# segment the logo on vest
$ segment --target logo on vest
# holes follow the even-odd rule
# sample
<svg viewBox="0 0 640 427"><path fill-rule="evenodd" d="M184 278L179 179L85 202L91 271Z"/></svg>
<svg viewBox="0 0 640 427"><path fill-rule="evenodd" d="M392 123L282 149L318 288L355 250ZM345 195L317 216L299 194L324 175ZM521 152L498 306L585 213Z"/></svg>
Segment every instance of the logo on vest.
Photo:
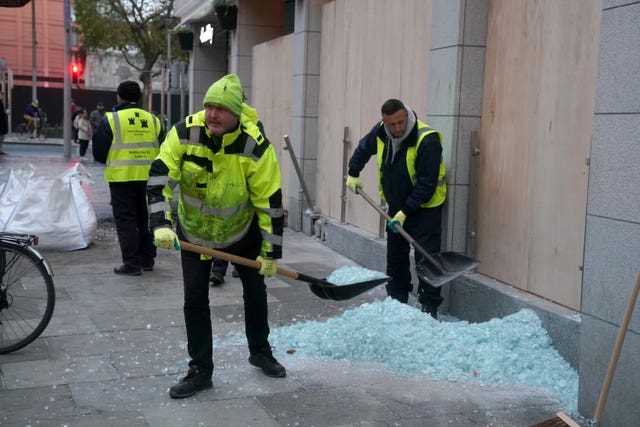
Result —
<svg viewBox="0 0 640 427"><path fill-rule="evenodd" d="M149 120L140 118L140 114L139 112L135 112L133 117L128 117L128 122L131 126L135 125L136 121L136 119L139 119L141 128L149 128Z"/></svg>

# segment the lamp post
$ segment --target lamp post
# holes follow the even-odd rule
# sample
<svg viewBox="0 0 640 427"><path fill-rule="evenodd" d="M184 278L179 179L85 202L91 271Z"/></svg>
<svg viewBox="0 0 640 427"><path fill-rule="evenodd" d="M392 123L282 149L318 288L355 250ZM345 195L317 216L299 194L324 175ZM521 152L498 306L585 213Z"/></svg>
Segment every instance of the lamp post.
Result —
<svg viewBox="0 0 640 427"><path fill-rule="evenodd" d="M37 44L36 37L36 25L35 20L36 16L35 9L35 0L31 0L32 8L32 100L35 100L37 97L37 77L36 54L36 48Z"/></svg>
<svg viewBox="0 0 640 427"><path fill-rule="evenodd" d="M69 0L64 0L63 4L64 22L64 63L63 98L63 129L64 157L68 160L71 156L71 79L69 74L70 68L70 11L70 4Z"/></svg>
<svg viewBox="0 0 640 427"><path fill-rule="evenodd" d="M167 87L167 99L166 103L167 113L167 128L170 128L172 123L171 119L172 115L171 106L171 39L172 31L167 24L167 55L166 74L168 82Z"/></svg>

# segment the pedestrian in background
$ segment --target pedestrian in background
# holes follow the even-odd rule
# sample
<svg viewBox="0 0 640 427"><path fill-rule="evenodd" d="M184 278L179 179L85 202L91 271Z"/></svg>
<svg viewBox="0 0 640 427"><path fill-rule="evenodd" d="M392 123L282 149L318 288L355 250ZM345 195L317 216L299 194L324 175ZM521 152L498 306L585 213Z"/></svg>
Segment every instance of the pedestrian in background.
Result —
<svg viewBox="0 0 640 427"><path fill-rule="evenodd" d="M3 144L5 135L8 133L8 128L7 111L4 104L4 92L0 92L0 155L4 155L8 154L3 151Z"/></svg>
<svg viewBox="0 0 640 427"><path fill-rule="evenodd" d="M78 107L76 117L74 120L74 125L78 132L77 136L79 145L79 156L81 161L86 161L90 160L85 156L88 148L90 138L91 139L93 132L88 116L87 110L81 107Z"/></svg>
<svg viewBox="0 0 640 427"><path fill-rule="evenodd" d="M148 211L146 199L146 189L150 166L159 151L159 145L164 135L160 121L157 117L139 107L138 103L141 93L140 86L135 81L124 81L117 88L117 103L112 112L106 113L93 138L93 153L95 161L106 164L104 178L109 184L114 219L122 255L123 264L114 268L114 273L135 276L140 275L143 271L152 271L155 263L156 250L148 223Z"/></svg>
<svg viewBox="0 0 640 427"><path fill-rule="evenodd" d="M89 118L92 128L92 132L94 135L97 130L102 119L105 115L104 103L102 101L98 101L94 110L90 112Z"/></svg>
<svg viewBox="0 0 640 427"><path fill-rule="evenodd" d="M442 155L442 135L419 120L414 112L400 100L390 98L381 107L382 119L362 138L349 161L346 185L356 195L363 182L359 178L360 173L372 155L377 157L380 197L388 204L389 214L392 218L387 227L387 275L391 278L386 287L389 296L403 303L408 303L408 296L412 289L409 254L411 245L394 229L394 224L398 224L430 253L441 252L441 228L442 206L446 197L445 167ZM422 310L436 319L438 307L441 303L440 288L431 286L419 278L418 297ZM415 265L420 263L423 255L415 251Z"/></svg>
<svg viewBox="0 0 640 427"><path fill-rule="evenodd" d="M38 130L38 120L40 119L41 111L39 107L39 103L37 99L34 99L25 109L23 116L26 123L26 130L30 133L32 138L36 138Z"/></svg>
<svg viewBox="0 0 640 427"><path fill-rule="evenodd" d="M269 333L267 296L264 276L276 275L277 259L281 258L284 217L282 202L280 169L274 148L261 132L251 114L257 116L254 109L242 103L242 87L238 77L230 73L209 86L203 100L204 110L188 116L172 128L160 149L160 154L151 167L148 190L150 221L157 247L180 249L179 239L258 261L262 267L258 270L235 264L243 286L245 330L250 354L249 363L261 369L265 375L276 378L286 376L286 370L273 356L268 339ZM212 386L213 362L213 347L209 300L209 276L212 258L183 250L181 254L184 289L184 311L190 359L188 374L169 389L171 398L185 398ZM178 203L177 234L173 231L169 206L170 192L162 190L175 184L179 187Z"/></svg>
<svg viewBox="0 0 640 427"><path fill-rule="evenodd" d="M77 105L72 99L71 101L71 111L72 133L72 141L75 143L79 143L78 138L78 129L76 125L76 118L81 111L82 108Z"/></svg>
<svg viewBox="0 0 640 427"><path fill-rule="evenodd" d="M209 280L212 287L218 286L224 283L226 274L230 263L228 261L214 258L212 264L211 274L210 275ZM232 265L232 277L236 278L239 277L236 269Z"/></svg>

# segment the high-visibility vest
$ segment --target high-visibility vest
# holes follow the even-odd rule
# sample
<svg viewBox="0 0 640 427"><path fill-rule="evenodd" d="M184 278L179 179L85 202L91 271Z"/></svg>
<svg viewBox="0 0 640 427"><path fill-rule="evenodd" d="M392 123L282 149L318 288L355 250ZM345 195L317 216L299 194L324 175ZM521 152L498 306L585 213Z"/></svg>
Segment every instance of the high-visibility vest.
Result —
<svg viewBox="0 0 640 427"><path fill-rule="evenodd" d="M409 146L407 148L405 160L409 176L414 187L417 182L415 164L417 153L420 145L427 135L434 133L438 133L440 144L442 143L442 138L441 134L424 123L418 120L417 123L418 127L417 132L417 141L415 145ZM446 170L444 161L441 157L439 166L438 181L436 189L431 199L425 203L419 205L424 208L428 208L441 205L445 201L447 192L446 183ZM379 190L382 201L386 201L383 191L381 182L384 151L385 142L378 136L377 138L377 158L379 174ZM392 150L392 147L387 148Z"/></svg>
<svg viewBox="0 0 640 427"><path fill-rule="evenodd" d="M148 180L150 165L159 152L159 143L158 138L161 128L159 119L152 114L140 108L129 108L113 112L109 112L105 114L113 135L112 143L108 153L104 175L105 181L112 182L143 181Z"/></svg>

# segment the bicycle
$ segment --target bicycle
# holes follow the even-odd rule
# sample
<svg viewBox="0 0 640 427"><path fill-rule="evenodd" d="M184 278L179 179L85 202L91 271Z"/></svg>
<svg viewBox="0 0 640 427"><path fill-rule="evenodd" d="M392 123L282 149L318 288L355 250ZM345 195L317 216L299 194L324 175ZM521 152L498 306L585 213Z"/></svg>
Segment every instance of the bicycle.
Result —
<svg viewBox="0 0 640 427"><path fill-rule="evenodd" d="M32 342L44 331L52 317L55 304L55 291L53 279L53 272L48 262L34 247L38 242L37 236L32 235L0 232L0 354L10 353L26 346Z"/></svg>
<svg viewBox="0 0 640 427"><path fill-rule="evenodd" d="M38 117L34 118L36 125L36 134L37 138L41 141L45 141L47 138L46 133L46 129L47 118L44 112L42 118ZM29 132L27 129L27 123L23 122L17 126L16 131L17 136L20 141L25 141L29 138L33 136L33 132Z"/></svg>

